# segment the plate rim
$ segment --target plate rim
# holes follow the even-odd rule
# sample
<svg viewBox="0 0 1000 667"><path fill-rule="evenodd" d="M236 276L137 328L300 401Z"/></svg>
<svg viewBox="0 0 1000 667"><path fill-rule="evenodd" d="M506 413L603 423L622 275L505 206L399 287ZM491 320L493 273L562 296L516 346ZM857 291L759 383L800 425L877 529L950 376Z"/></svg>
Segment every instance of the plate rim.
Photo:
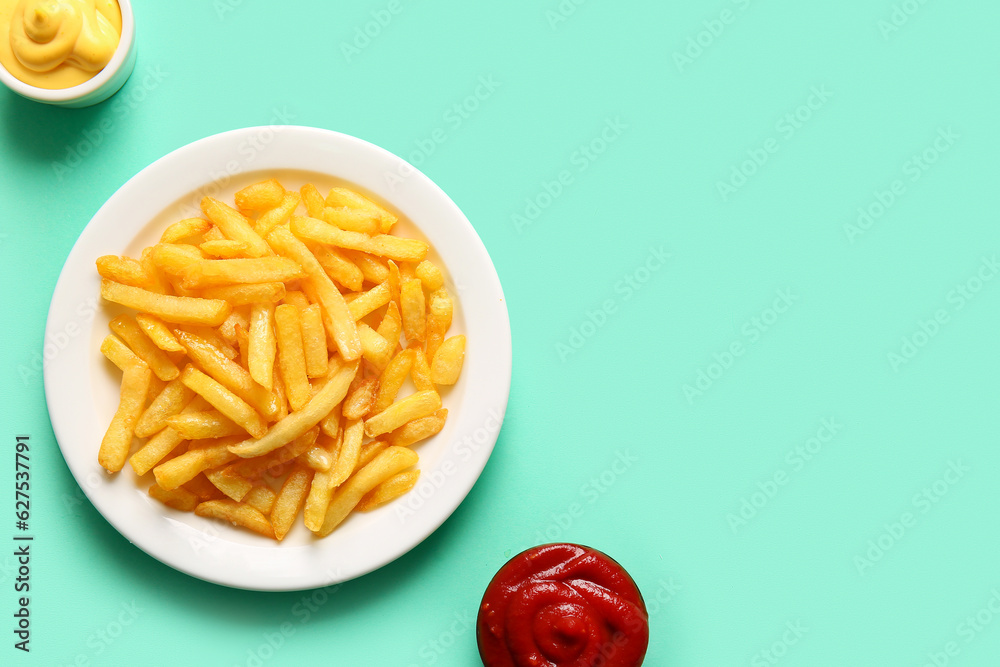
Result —
<svg viewBox="0 0 1000 667"><path fill-rule="evenodd" d="M482 474L499 437L509 398L513 361L509 314L497 271L478 233L460 208L435 182L400 157L363 139L329 129L295 125L273 125L238 128L204 137L172 150L134 174L101 205L78 235L59 272L48 309L43 345L60 329L63 296L72 296L72 280L78 276L74 267L118 203L144 188L147 181L174 164L182 164L205 151L221 151L245 138L272 131L275 140L294 143L295 139L315 139L319 150L322 146L360 152L376 163L384 163L384 172L406 173L404 187L446 209L466 234L460 244L472 243L470 249L486 261L481 266L487 284L477 286L500 300L493 307L503 326L493 332L499 337L500 349L490 348L497 356L503 371L494 381L493 394L496 425L483 444L478 443L471 464L458 479L467 482L453 488L445 511L440 511L400 543L391 546L364 566L353 566L345 572L312 572L278 581L247 580L241 571L209 571L166 554L154 538L134 531L128 518L99 491L104 484L88 484L92 469L84 470L67 450L70 440L62 412L59 377L60 364L44 360L43 377L46 405L54 435L61 454L77 484L101 516L130 543L158 561L198 579L233 588L261 591L284 591L307 590L349 581L378 569L407 553L436 531L458 508ZM152 219L139 216L117 236L126 244L135 239ZM268 166L266 156L263 165L256 164L231 176L270 170L318 170L300 166ZM191 189L171 188L174 203L213 184L207 176ZM89 322L82 327L84 334L67 346L88 347L93 325ZM355 182L349 174L328 173L330 177ZM104 478L109 485L120 479L121 473ZM51 361L57 362L67 356L63 348ZM376 193L392 206L398 206L390 197ZM446 442L444 459L455 446ZM411 220L412 225L428 236L427 230ZM162 214L170 205L165 204L156 209ZM469 295L458 299L464 308ZM90 371L85 369L83 377L90 378ZM100 303L99 292L92 297ZM96 443L92 458L96 463ZM88 263L97 257L86 257Z"/></svg>

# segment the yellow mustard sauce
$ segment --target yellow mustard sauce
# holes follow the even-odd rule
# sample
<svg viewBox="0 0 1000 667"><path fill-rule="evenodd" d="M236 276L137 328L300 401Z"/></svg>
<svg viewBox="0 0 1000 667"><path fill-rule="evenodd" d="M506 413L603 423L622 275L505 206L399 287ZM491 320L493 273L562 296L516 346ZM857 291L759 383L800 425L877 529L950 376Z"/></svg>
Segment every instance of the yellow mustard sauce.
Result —
<svg viewBox="0 0 1000 667"><path fill-rule="evenodd" d="M76 86L90 79L103 69L111 59L119 43L122 27L121 12L116 0L0 0L0 63L12 75L23 82L39 88L60 89Z"/></svg>

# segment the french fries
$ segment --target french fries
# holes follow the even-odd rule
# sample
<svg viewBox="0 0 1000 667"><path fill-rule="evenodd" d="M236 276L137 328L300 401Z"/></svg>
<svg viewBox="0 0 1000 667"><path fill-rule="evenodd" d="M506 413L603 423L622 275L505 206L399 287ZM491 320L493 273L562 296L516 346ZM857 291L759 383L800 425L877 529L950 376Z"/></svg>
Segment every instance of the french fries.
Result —
<svg viewBox="0 0 1000 667"><path fill-rule="evenodd" d="M253 303L251 310L248 335L248 351L247 360L249 372L253 380L267 390L272 390L274 385L273 374L277 350L277 341L274 329L274 317L275 307L273 303Z"/></svg>
<svg viewBox="0 0 1000 667"><path fill-rule="evenodd" d="M261 182L250 185L236 192L234 197L237 208L243 210L253 210L260 211L273 208L282 203L285 190L277 180L272 178Z"/></svg>
<svg viewBox="0 0 1000 667"><path fill-rule="evenodd" d="M179 375L180 371L170 358L145 335L133 318L127 315L121 315L111 320L108 327L129 345L133 352L148 365L158 378L165 381L173 380Z"/></svg>
<svg viewBox="0 0 1000 667"><path fill-rule="evenodd" d="M429 246L422 241L391 236L382 234L373 236L358 232L346 231L312 217L292 216L290 226L292 233L301 238L346 249L355 250L397 261L419 262L425 259Z"/></svg>
<svg viewBox="0 0 1000 667"><path fill-rule="evenodd" d="M365 495L357 505L357 511L370 511L404 494L414 487L419 477L419 470L411 470L397 474L381 483Z"/></svg>
<svg viewBox="0 0 1000 667"><path fill-rule="evenodd" d="M247 219L236 210L211 197L204 197L201 203L202 211L222 232L226 238L245 242L248 246L248 254L252 257L263 257L273 253L262 238L254 230Z"/></svg>
<svg viewBox="0 0 1000 667"><path fill-rule="evenodd" d="M208 299L165 295L105 279L101 283L101 295L104 299L160 318L165 321L180 324L202 324L210 326L219 326L231 312L232 306L225 301L217 299Z"/></svg>
<svg viewBox="0 0 1000 667"><path fill-rule="evenodd" d="M431 381L437 385L452 385L457 381L463 365L466 339L464 335L458 335L445 340L438 349L431 364Z"/></svg>
<svg viewBox="0 0 1000 667"><path fill-rule="evenodd" d="M291 410L296 411L301 409L311 398L311 390L306 369L306 361L303 345L299 311L293 304L282 304L275 309L275 327L277 339L279 369Z"/></svg>
<svg viewBox="0 0 1000 667"><path fill-rule="evenodd" d="M417 279L403 279L401 286L401 311L404 336L409 340L424 341L426 330L425 300L421 281Z"/></svg>
<svg viewBox="0 0 1000 667"><path fill-rule="evenodd" d="M345 300L309 249L288 230L278 226L267 238L278 253L299 262L306 274L306 282L314 292L324 314L324 323L344 360L355 360L361 356L361 345L356 326Z"/></svg>
<svg viewBox="0 0 1000 667"><path fill-rule="evenodd" d="M358 362L352 362L331 370L332 377L322 389L314 395L301 410L293 412L264 434L258 436L254 431L246 429L255 438L232 447L231 451L241 457L246 458L259 456L285 445L315 426L344 398L358 366ZM225 413L220 407L220 412Z"/></svg>
<svg viewBox="0 0 1000 667"><path fill-rule="evenodd" d="M230 523L280 542L288 536L298 519L318 538L330 534L353 510L370 511L410 491L419 478L415 445L443 431L448 414L436 387L454 384L462 370L465 336L447 337L454 309L442 269L427 258L429 246L422 241L389 235L398 217L369 198L345 187L333 187L325 198L312 183L291 191L272 178L238 189L233 206L209 196L201 200L202 217L186 218L166 227L158 243L142 251L139 260L110 254L96 259L103 299L137 311L112 318L100 352L122 371L119 405L98 450L98 462L113 474L129 463L140 480L147 480L149 496L167 507Z"/></svg>
<svg viewBox="0 0 1000 667"><path fill-rule="evenodd" d="M172 332L163 321L153 316L140 313L135 318L137 323L142 330L158 348L167 352L183 352L184 348L180 344Z"/></svg>
<svg viewBox="0 0 1000 667"><path fill-rule="evenodd" d="M240 426L216 410L207 410L205 411L186 412L168 417L165 421L166 425L172 428L184 438L192 440L224 437L244 434L246 431Z"/></svg>
<svg viewBox="0 0 1000 667"><path fill-rule="evenodd" d="M429 416L442 407L439 394L432 390L424 390L415 393L391 405L365 422L365 433L370 437L376 437L394 430L413 420Z"/></svg>
<svg viewBox="0 0 1000 667"><path fill-rule="evenodd" d="M206 233L212 226L210 221L200 218L187 218L172 224L164 231L160 239L161 243L170 244L178 243Z"/></svg>
<svg viewBox="0 0 1000 667"><path fill-rule="evenodd" d="M275 539L279 541L283 540L302 507L306 499L313 476L313 471L305 467L298 467L289 474L275 500L270 515L271 523L273 527Z"/></svg>
<svg viewBox="0 0 1000 667"><path fill-rule="evenodd" d="M367 493L383 482L415 464L418 459L417 454L410 449L398 447L388 447L348 480L334 495L330 502L322 525L317 532L318 537L325 537L345 519Z"/></svg>
<svg viewBox="0 0 1000 667"><path fill-rule="evenodd" d="M147 394L152 377L152 373L148 367L136 366L125 369L123 374L120 404L102 441L98 457L99 464L110 472L118 472L124 466L132 443L134 426L140 416Z"/></svg>
<svg viewBox="0 0 1000 667"><path fill-rule="evenodd" d="M322 311L319 304L311 304L300 310L300 321L306 368L308 378L324 377L328 371L329 363L325 332L322 319Z"/></svg>
<svg viewBox="0 0 1000 667"><path fill-rule="evenodd" d="M224 520L236 525L244 527L263 536L273 538L275 537L274 531L270 523L260 510L248 504L239 503L230 499L212 500L200 503L195 509L195 513L199 516Z"/></svg>
<svg viewBox="0 0 1000 667"><path fill-rule="evenodd" d="M192 289L229 285L274 282L288 282L303 277L302 268L294 261L281 257L260 257L256 258L200 260L192 262L183 269L181 286Z"/></svg>
<svg viewBox="0 0 1000 667"><path fill-rule="evenodd" d="M149 288L151 280L140 262L130 258L111 255L97 258L97 266L98 272L101 277L128 285L141 288Z"/></svg>
<svg viewBox="0 0 1000 667"><path fill-rule="evenodd" d="M376 213L380 220L380 232L384 234L388 233L397 221L397 217L382 207L358 193L347 188L339 187L333 187L324 202L326 206L335 207L339 206Z"/></svg>
<svg viewBox="0 0 1000 667"><path fill-rule="evenodd" d="M147 437L159 431L166 425L169 418L179 413L190 401L194 397L194 393L189 389L178 379L174 379L155 397L134 426L134 434L138 437Z"/></svg>
<svg viewBox="0 0 1000 667"><path fill-rule="evenodd" d="M217 381L189 365L181 375L181 381L188 387L200 395L221 413L242 427L254 437L263 438L268 431L267 424L263 419L250 405Z"/></svg>

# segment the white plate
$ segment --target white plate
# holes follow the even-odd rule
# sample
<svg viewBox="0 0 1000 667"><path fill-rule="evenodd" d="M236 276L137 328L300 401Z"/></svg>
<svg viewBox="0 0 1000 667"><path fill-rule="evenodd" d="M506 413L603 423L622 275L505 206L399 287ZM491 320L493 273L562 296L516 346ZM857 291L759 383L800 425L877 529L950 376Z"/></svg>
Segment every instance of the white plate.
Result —
<svg viewBox="0 0 1000 667"><path fill-rule="evenodd" d="M47 320L44 373L46 397L53 429L70 470L95 507L120 533L151 556L191 576L233 587L258 590L299 590L329 585L368 573L401 556L431 534L458 507L480 475L496 442L509 394L511 371L511 345L508 315L499 279L483 244L464 214L432 181L399 158L367 142L328 130L291 126L240 129L202 139L173 152L147 167L121 187L93 217L70 253L56 285ZM120 311L100 302L95 258L107 254L137 256L142 247L155 243L168 222L199 214L198 203L204 193L228 200L238 188L276 172L288 189L312 180L323 190L336 183L348 183L371 193L399 213L401 234L427 238L446 273L448 290L457 297L452 333L466 333L468 341L462 379L441 394L450 416L439 435L416 446L420 455L421 481L407 496L370 513L353 515L326 539L316 540L300 522L280 544L224 524L167 508L145 494L150 481L138 480L129 468L110 476L96 463L99 444L118 403L120 373L98 351L110 318Z"/></svg>

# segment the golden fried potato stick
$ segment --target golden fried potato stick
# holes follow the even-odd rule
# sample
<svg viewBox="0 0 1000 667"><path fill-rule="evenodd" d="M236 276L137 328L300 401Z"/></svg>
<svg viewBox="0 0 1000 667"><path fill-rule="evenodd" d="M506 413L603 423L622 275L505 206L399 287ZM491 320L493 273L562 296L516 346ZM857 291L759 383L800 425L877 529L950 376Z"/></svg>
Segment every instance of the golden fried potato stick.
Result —
<svg viewBox="0 0 1000 667"><path fill-rule="evenodd" d="M413 355L413 364L411 368L411 378L417 391L430 390L435 390L435 386L432 380L432 373L425 354L418 341L414 341L407 346L411 351Z"/></svg>
<svg viewBox="0 0 1000 667"><path fill-rule="evenodd" d="M231 306L224 300L165 295L103 279L101 286L101 294L104 299L130 308L156 316L165 321L180 324L193 324L219 326L231 312Z"/></svg>
<svg viewBox="0 0 1000 667"><path fill-rule="evenodd" d="M254 284L272 282L289 282L304 277L303 271L297 263L284 257L269 256L265 257L230 259L205 259L192 262L182 271L182 287L189 289L200 289L237 284Z"/></svg>
<svg viewBox="0 0 1000 667"><path fill-rule="evenodd" d="M361 294L349 303L349 308L353 317L356 321L361 319L370 313L389 303L390 299L390 293L388 281L384 281L375 287Z"/></svg>
<svg viewBox="0 0 1000 667"><path fill-rule="evenodd" d="M453 302L446 289L442 288L430 293L427 305L426 328L426 353L429 359L433 359L437 349L443 341L447 331L451 326L453 314Z"/></svg>
<svg viewBox="0 0 1000 667"><path fill-rule="evenodd" d="M98 458L99 464L112 473L120 471L126 461L132 444L134 425L139 418L146 400L152 376L151 370L147 367L132 366L124 370L120 393L120 403L101 443Z"/></svg>
<svg viewBox="0 0 1000 667"><path fill-rule="evenodd" d="M425 309L425 300L421 281L417 279L408 279L404 278L401 285L401 301L400 306L403 324L403 333L408 341L424 341L426 332Z"/></svg>
<svg viewBox="0 0 1000 667"><path fill-rule="evenodd" d="M331 452L319 442L298 458L303 464L316 471L329 471L336 462Z"/></svg>
<svg viewBox="0 0 1000 667"><path fill-rule="evenodd" d="M192 512L199 503L199 499L197 495L181 487L168 491L163 489L154 483L148 490L148 494L155 499L168 506L181 511Z"/></svg>
<svg viewBox="0 0 1000 667"><path fill-rule="evenodd" d="M246 434L245 429L220 413L216 409L186 412L168 417L165 424L173 429L185 439L194 440L207 439Z"/></svg>
<svg viewBox="0 0 1000 667"><path fill-rule="evenodd" d="M165 490L172 490L196 477L201 472L224 465L237 457L228 451L228 446L235 440L231 438L222 438L215 440L192 442L189 450L181 455L159 464L153 470L156 483Z"/></svg>
<svg viewBox="0 0 1000 667"><path fill-rule="evenodd" d="M222 384L225 388L269 420L276 418L280 408L278 402L277 396L255 382L248 371L235 361L230 359L217 348L201 337L184 331L177 331L177 336L186 349L191 360L203 371L215 381ZM224 410L220 409L222 413L231 418L245 428L248 424L234 418ZM254 433L249 427L247 432Z"/></svg>
<svg viewBox="0 0 1000 667"><path fill-rule="evenodd" d="M318 392L311 399L301 410L292 413L274 425L266 435L232 446L231 451L238 456L245 458L260 456L287 444L317 425L338 404L343 400L354 376L358 371L358 363L354 361L336 365L331 370L327 384Z"/></svg>
<svg viewBox="0 0 1000 667"><path fill-rule="evenodd" d="M96 261L99 276L124 284L145 289L150 289L152 283L141 263L133 258L109 255L100 257Z"/></svg>
<svg viewBox="0 0 1000 667"><path fill-rule="evenodd" d="M274 537L279 541L283 540L301 509L307 496L314 473L311 469L299 466L290 473L283 484L272 507L270 518L274 531Z"/></svg>
<svg viewBox="0 0 1000 667"><path fill-rule="evenodd" d="M365 423L365 433L370 437L376 437L394 430L410 421L431 415L441 407L441 400L439 394L432 390L424 390L415 393L391 405L381 412L369 418Z"/></svg>
<svg viewBox="0 0 1000 667"><path fill-rule="evenodd" d="M216 380L193 367L189 366L181 373L181 379L183 383L203 397L222 414L241 426L254 437L263 438L268 431L268 426L264 419L245 401Z"/></svg>
<svg viewBox="0 0 1000 667"><path fill-rule="evenodd" d="M274 317L275 305L271 303L256 303L252 304L248 334L248 362L249 373L253 380L269 391L274 389L273 374L277 350L277 341L274 326Z"/></svg>
<svg viewBox="0 0 1000 667"><path fill-rule="evenodd" d="M230 499L222 499L202 502L195 508L195 513L199 516L224 520L236 525L244 527L263 536L271 538L275 537L273 529L267 519L260 511L248 504L238 503Z"/></svg>
<svg viewBox="0 0 1000 667"><path fill-rule="evenodd" d="M391 301L399 305L401 294L401 287L402 277L398 266L395 261L390 260L388 261L389 275L388 280L390 289Z"/></svg>
<svg viewBox="0 0 1000 667"><path fill-rule="evenodd" d="M246 495L253 487L253 483L245 478L238 475L229 468L209 470L204 472L206 478L225 495L235 501L242 501Z"/></svg>
<svg viewBox="0 0 1000 667"><path fill-rule="evenodd" d="M438 266L429 260L424 260L417 265L414 270L414 274L422 282L424 287L428 292L432 292L441 288L444 282L443 274Z"/></svg>
<svg viewBox="0 0 1000 667"><path fill-rule="evenodd" d="M418 459L418 455L409 448L388 447L338 489L331 500L323 524L316 533L320 537L325 537L339 525L357 505L364 496L378 485L416 463Z"/></svg>
<svg viewBox="0 0 1000 667"><path fill-rule="evenodd" d="M369 211L378 214L380 219L380 232L384 234L388 233L397 221L397 217L382 207L358 193L347 188L339 187L332 188L325 201L325 205L332 207L343 206L355 209Z"/></svg>
<svg viewBox="0 0 1000 667"><path fill-rule="evenodd" d="M135 354L146 363L158 378L165 381L173 380L179 375L180 371L170 358L146 336L136 322L131 316L123 314L112 319L109 323L109 328L122 339L126 342Z"/></svg>
<svg viewBox="0 0 1000 667"><path fill-rule="evenodd" d="M316 218L292 215L290 225L291 230L297 237L346 249L355 250L398 261L419 262L425 258L428 250L428 245L422 241L386 235L369 236L362 233L345 231Z"/></svg>
<svg viewBox="0 0 1000 667"><path fill-rule="evenodd" d="M237 351L233 346L238 345L237 326L245 332L249 329L250 306L235 307L230 315L217 330L217 334L225 343L225 345L214 344L221 349L227 346L232 351L232 356L224 349L224 353L234 359L238 356Z"/></svg>
<svg viewBox="0 0 1000 667"><path fill-rule="evenodd" d="M402 331L402 319L397 305L395 301L391 301L376 331L381 336L386 339L395 354L395 348L399 346L400 335Z"/></svg>
<svg viewBox="0 0 1000 667"><path fill-rule="evenodd" d="M199 502L207 500L220 499L224 497L221 491L209 482L204 473L200 473L193 478L179 487L177 489L183 489L192 493L196 496Z"/></svg>
<svg viewBox="0 0 1000 667"><path fill-rule="evenodd" d="M309 306L311 302L309 300L306 294L298 290L288 290L284 299L283 298L283 303L293 305L299 309L300 311Z"/></svg>
<svg viewBox="0 0 1000 667"><path fill-rule="evenodd" d="M292 191L286 191L283 196L281 203L260 215L254 224L254 229L263 239L277 226L285 223L298 206L301 200L300 194Z"/></svg>
<svg viewBox="0 0 1000 667"><path fill-rule="evenodd" d="M331 484L334 488L345 482L356 469L361 450L364 433L364 423L360 420L350 420L345 425L343 431L343 441L339 449L337 460L332 469Z"/></svg>
<svg viewBox="0 0 1000 667"><path fill-rule="evenodd" d="M243 502L253 507L264 514L269 514L271 511L276 498L276 494L268 485L258 481L243 498Z"/></svg>
<svg viewBox="0 0 1000 667"><path fill-rule="evenodd" d="M126 345L119 338L113 334L109 334L103 341L100 350L105 357L123 371L136 367L148 368L148 365L142 360Z"/></svg>
<svg viewBox="0 0 1000 667"><path fill-rule="evenodd" d="M357 511L370 511L387 503L403 495L412 489L418 481L420 470L412 470L400 473L381 483L365 495L358 504L356 508Z"/></svg>
<svg viewBox="0 0 1000 667"><path fill-rule="evenodd" d="M137 475L142 476L158 464L186 440L184 436L168 425L146 441L144 445L129 458L129 463ZM195 396L181 412L182 415L207 409L211 406L201 396Z"/></svg>
<svg viewBox="0 0 1000 667"><path fill-rule="evenodd" d="M319 217L326 205L322 197L316 187L312 184L305 184L300 189L301 198L306 207L307 211L310 216Z"/></svg>
<svg viewBox="0 0 1000 667"><path fill-rule="evenodd" d="M285 464L296 459L314 446L318 439L319 429L314 427L288 444L278 448L263 456L245 459L238 459L229 466L236 474L253 479L261 476L266 472L274 477L279 477Z"/></svg>
<svg viewBox="0 0 1000 667"><path fill-rule="evenodd" d="M440 409L430 416L412 420L390 433L387 438L390 445L395 446L409 446L437 434L444 427L447 417L448 409Z"/></svg>
<svg viewBox="0 0 1000 667"><path fill-rule="evenodd" d="M249 248L248 253L253 257L262 257L272 254L270 249L261 236L256 233L246 218L236 210L221 202L211 197L202 198L201 207L202 211L223 233L229 239L246 242Z"/></svg>
<svg viewBox="0 0 1000 667"><path fill-rule="evenodd" d="M344 207L332 207L326 206L317 217L330 224L344 230L369 234L373 234L380 231L380 218L376 213Z"/></svg>
<svg viewBox="0 0 1000 667"><path fill-rule="evenodd" d="M359 469L371 462L374 458L388 447L387 441L379 440L372 440L362 446L358 462L356 467Z"/></svg>
<svg viewBox="0 0 1000 667"><path fill-rule="evenodd" d="M375 400L370 412L376 414L381 412L391 405L410 371L413 363L414 353L409 350L400 350L392 359L382 372L379 382Z"/></svg>
<svg viewBox="0 0 1000 667"><path fill-rule="evenodd" d="M212 258L228 259L239 258L246 258L248 254L249 248L245 242L226 239L205 241L198 246L206 255Z"/></svg>
<svg viewBox="0 0 1000 667"><path fill-rule="evenodd" d="M307 373L310 378L324 377L329 369L329 361L325 330L322 319L322 310L319 304L311 304L300 310L300 321Z"/></svg>
<svg viewBox="0 0 1000 667"><path fill-rule="evenodd" d="M342 407L343 416L348 419L360 419L367 415L373 408L375 401L375 397L378 386L378 378L372 377L362 380L345 398Z"/></svg>
<svg viewBox="0 0 1000 667"><path fill-rule="evenodd" d="M186 244L168 244L160 243L151 248L151 257L155 265L169 276L174 277L179 276L193 263L204 259L205 255L197 246Z"/></svg>
<svg viewBox="0 0 1000 667"><path fill-rule="evenodd" d="M437 385L452 385L456 383L463 368L466 339L464 335L456 335L445 340L438 349L431 364L431 379Z"/></svg>
<svg viewBox="0 0 1000 667"><path fill-rule="evenodd" d="M183 352L184 349L177 340L170 328L161 320L154 316L142 313L138 313L135 318L137 323L142 330L153 342L159 348L167 352Z"/></svg>
<svg viewBox="0 0 1000 667"><path fill-rule="evenodd" d="M219 299L228 301L234 307L265 302L276 303L284 297L286 290L285 285L280 282L266 282L264 283L240 284L208 288L202 291L202 297L210 299Z"/></svg>
<svg viewBox="0 0 1000 667"><path fill-rule="evenodd" d="M308 248L312 251L317 260L330 278L351 291L358 291L362 289L364 278L364 274L358 266L340 250L319 244L307 244Z"/></svg>
<svg viewBox="0 0 1000 667"><path fill-rule="evenodd" d="M220 353L229 359L234 360L239 355L233 344L237 340L231 341L227 340L218 330L210 327L186 325L181 327L175 327L173 330L176 336L182 331L200 338L212 346L216 352ZM220 327L225 325L225 321Z"/></svg>
<svg viewBox="0 0 1000 667"><path fill-rule="evenodd" d="M167 421L170 417L178 414L194 397L195 393L182 384L179 379L174 379L168 383L158 395L154 398L136 423L134 430L136 436L143 438L148 437L159 431L167 425Z"/></svg>
<svg viewBox="0 0 1000 667"><path fill-rule="evenodd" d="M353 250L345 250L345 254L358 266L364 276L364 280L373 284L380 284L388 279L389 275L388 265L378 258L366 253Z"/></svg>
<svg viewBox="0 0 1000 667"><path fill-rule="evenodd" d="M151 284L147 288L148 290L156 293L165 294L169 292L170 286L162 272L158 268L153 260L153 255L151 246L143 249L139 260Z"/></svg>
<svg viewBox="0 0 1000 667"><path fill-rule="evenodd" d="M172 244L187 240L204 234L210 230L212 226L210 221L200 218L187 218L176 222L167 227L161 236L160 242L166 244Z"/></svg>
<svg viewBox="0 0 1000 667"><path fill-rule="evenodd" d="M285 190L275 178L270 179L249 185L236 192L234 198L237 208L241 210L261 211L274 208L282 203Z"/></svg>
<svg viewBox="0 0 1000 667"><path fill-rule="evenodd" d="M305 501L303 513L305 526L312 532L317 532L322 526L335 487L331 483L332 471L317 471L314 475Z"/></svg>
<svg viewBox="0 0 1000 667"><path fill-rule="evenodd" d="M385 339L365 323L358 324L358 334L361 341L362 351L364 358L381 371L391 359L393 351L393 346Z"/></svg>
<svg viewBox="0 0 1000 667"><path fill-rule="evenodd" d="M310 400L312 394L307 374L299 312L296 306L289 304L280 304L275 310L275 327L278 350L278 365L291 410L298 411Z"/></svg>
<svg viewBox="0 0 1000 667"><path fill-rule="evenodd" d="M343 297L315 257L306 246L290 232L282 227L278 227L268 235L268 241L280 255L294 260L302 267L307 276L305 282L309 284L314 291L323 310L325 325L343 359L350 361L360 358L362 350L355 322Z"/></svg>

